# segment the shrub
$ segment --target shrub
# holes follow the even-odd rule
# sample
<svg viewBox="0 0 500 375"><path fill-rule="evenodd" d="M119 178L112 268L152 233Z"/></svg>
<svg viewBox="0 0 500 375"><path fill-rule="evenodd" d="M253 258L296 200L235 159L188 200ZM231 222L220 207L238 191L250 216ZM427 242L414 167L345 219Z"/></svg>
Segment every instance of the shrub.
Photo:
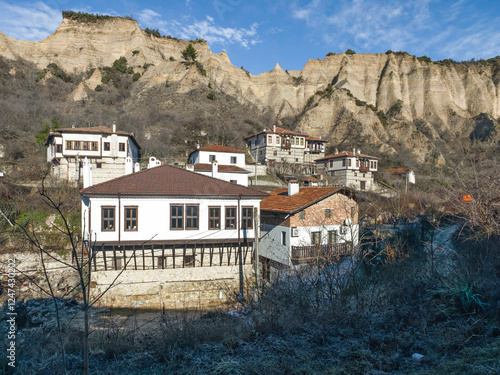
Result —
<svg viewBox="0 0 500 375"><path fill-rule="evenodd" d="M345 54L352 55L357 53L353 50L351 49L347 49L349 50L346 50Z"/></svg>
<svg viewBox="0 0 500 375"><path fill-rule="evenodd" d="M99 20L109 20L115 18L117 18L108 15L104 15L85 13L69 11L62 11L63 18L77 21L82 22L88 22L95 23Z"/></svg>
<svg viewBox="0 0 500 375"><path fill-rule="evenodd" d="M293 83L295 86L300 85L303 81L303 80L302 76L296 77L294 77L292 76Z"/></svg>
<svg viewBox="0 0 500 375"><path fill-rule="evenodd" d="M126 73L129 74L134 74L134 70L133 67L128 67Z"/></svg>
<svg viewBox="0 0 500 375"><path fill-rule="evenodd" d="M151 63L144 63L144 65L142 67L145 71L151 66L155 65Z"/></svg>
<svg viewBox="0 0 500 375"><path fill-rule="evenodd" d="M388 123L387 118L384 112L382 111L377 111L376 114L383 126L387 126Z"/></svg>
<svg viewBox="0 0 500 375"><path fill-rule="evenodd" d="M175 61L175 58L172 56L170 56L169 60L171 61Z"/></svg>
<svg viewBox="0 0 500 375"><path fill-rule="evenodd" d="M329 51L326 55L327 57L336 55L336 53L330 52Z"/></svg>
<svg viewBox="0 0 500 375"><path fill-rule="evenodd" d="M418 57L418 60L422 62L430 62L428 63L432 62L431 58L430 58L426 56L420 56L422 57Z"/></svg>
<svg viewBox="0 0 500 375"><path fill-rule="evenodd" d="M141 76L141 74L137 72L138 73L134 73L132 77L132 78L134 82L138 81Z"/></svg>
<svg viewBox="0 0 500 375"><path fill-rule="evenodd" d="M134 57L135 55L140 53L140 51L138 50L134 50L133 49L132 54Z"/></svg>
<svg viewBox="0 0 500 375"><path fill-rule="evenodd" d="M215 95L212 93L208 93L207 95L207 99L211 100L215 100Z"/></svg>
<svg viewBox="0 0 500 375"><path fill-rule="evenodd" d="M356 98L355 100L355 104L358 106L365 106L366 104L366 102Z"/></svg>
<svg viewBox="0 0 500 375"><path fill-rule="evenodd" d="M95 91L99 92L103 90L103 87L100 85L98 85L95 87Z"/></svg>
<svg viewBox="0 0 500 375"><path fill-rule="evenodd" d="M151 29L147 28L143 30L149 35L154 36L158 38L161 38L162 36L160 33L157 29Z"/></svg>
<svg viewBox="0 0 500 375"><path fill-rule="evenodd" d="M198 70L202 76L206 77L207 73L203 66L200 62L196 61L196 66Z"/></svg>
<svg viewBox="0 0 500 375"><path fill-rule="evenodd" d="M126 58L122 56L123 57L121 57L113 62L113 68L119 72L122 73L126 73L127 69L127 62Z"/></svg>
<svg viewBox="0 0 500 375"><path fill-rule="evenodd" d="M65 73L62 69L58 67L58 65L54 63L47 64L47 68L37 74L37 81L38 81L42 79L46 76L46 73L50 71L55 77L60 79L64 81L65 82L71 82L71 76Z"/></svg>

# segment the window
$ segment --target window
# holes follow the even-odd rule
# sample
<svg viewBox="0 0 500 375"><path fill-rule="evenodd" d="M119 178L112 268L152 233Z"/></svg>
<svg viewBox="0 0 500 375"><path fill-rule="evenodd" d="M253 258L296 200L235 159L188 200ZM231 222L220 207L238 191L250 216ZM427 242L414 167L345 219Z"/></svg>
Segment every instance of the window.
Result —
<svg viewBox="0 0 500 375"><path fill-rule="evenodd" d="M102 231L114 231L115 229L115 207L102 207L101 209L102 215L101 213L102 221Z"/></svg>
<svg viewBox="0 0 500 375"><path fill-rule="evenodd" d="M209 162L214 162L216 159L215 155L209 155Z"/></svg>
<svg viewBox="0 0 500 375"><path fill-rule="evenodd" d="M226 207L225 210L225 228L228 229L236 229L236 207Z"/></svg>
<svg viewBox="0 0 500 375"><path fill-rule="evenodd" d="M273 155L276 156L277 156L277 151L275 151L277 150L273 151Z"/></svg>
<svg viewBox="0 0 500 375"><path fill-rule="evenodd" d="M356 161L356 167L359 167L360 166L360 162L358 158Z"/></svg>
<svg viewBox="0 0 500 375"><path fill-rule="evenodd" d="M172 205L171 208L171 222L170 229L183 229L183 208L185 208L181 205Z"/></svg>
<svg viewBox="0 0 500 375"><path fill-rule="evenodd" d="M96 162L96 168L102 168L102 163L98 162L97 164Z"/></svg>
<svg viewBox="0 0 500 375"><path fill-rule="evenodd" d="M333 166L333 160L330 160L330 168L334 167Z"/></svg>
<svg viewBox="0 0 500 375"><path fill-rule="evenodd" d="M346 165L346 159L342 159L342 167L345 167Z"/></svg>
<svg viewBox="0 0 500 375"><path fill-rule="evenodd" d="M253 227L253 207L242 207L242 228L247 229L252 229Z"/></svg>
<svg viewBox="0 0 500 375"><path fill-rule="evenodd" d="M272 144L272 137L270 134L268 137L268 143L271 144Z"/></svg>
<svg viewBox="0 0 500 375"><path fill-rule="evenodd" d="M287 240L286 242L287 236L285 231L282 231L281 234L281 245L282 245L286 246L287 244Z"/></svg>
<svg viewBox="0 0 500 375"><path fill-rule="evenodd" d="M325 209L325 218L330 218L331 214L331 210L329 209Z"/></svg>
<svg viewBox="0 0 500 375"><path fill-rule="evenodd" d="M299 219L301 220L305 219L305 211L300 211L299 215Z"/></svg>
<svg viewBox="0 0 500 375"><path fill-rule="evenodd" d="M104 151L110 151L110 142L104 142L103 147L104 145Z"/></svg>
<svg viewBox="0 0 500 375"><path fill-rule="evenodd" d="M276 136L276 144L279 145L280 145L280 136Z"/></svg>
<svg viewBox="0 0 500 375"><path fill-rule="evenodd" d="M238 157L232 156L230 160L231 165L232 164L236 164L237 162L237 158Z"/></svg>
<svg viewBox="0 0 500 375"><path fill-rule="evenodd" d="M318 232L312 232L311 235L311 241L313 245L320 245L321 243L321 232L317 231Z"/></svg>
<svg viewBox="0 0 500 375"><path fill-rule="evenodd" d="M62 144L57 144L56 147L56 153L62 153Z"/></svg>
<svg viewBox="0 0 500 375"><path fill-rule="evenodd" d="M297 158L295 158L295 162L298 162L300 160Z"/></svg>
<svg viewBox="0 0 500 375"><path fill-rule="evenodd" d="M89 143L90 142L86 141L81 142L83 143L83 150L89 150Z"/></svg>
<svg viewBox="0 0 500 375"><path fill-rule="evenodd" d="M119 143L119 150L120 152L124 152L125 150L125 143Z"/></svg>
<svg viewBox="0 0 500 375"><path fill-rule="evenodd" d="M137 207L125 207L125 231L137 231L138 229L138 217L137 213L138 209Z"/></svg>
<svg viewBox="0 0 500 375"><path fill-rule="evenodd" d="M94 151L98 151L98 143L96 142L91 142L91 150Z"/></svg>
<svg viewBox="0 0 500 375"><path fill-rule="evenodd" d="M300 138L300 145L303 146L304 144L304 139L302 138Z"/></svg>
<svg viewBox="0 0 500 375"><path fill-rule="evenodd" d="M220 207L209 207L209 229L213 230L220 229Z"/></svg>
<svg viewBox="0 0 500 375"><path fill-rule="evenodd" d="M66 149L68 150L72 150L73 144L73 142L71 141L66 141Z"/></svg>
<svg viewBox="0 0 500 375"><path fill-rule="evenodd" d="M80 150L81 148L81 142L79 141L74 141L74 150Z"/></svg>
<svg viewBox="0 0 500 375"><path fill-rule="evenodd" d="M236 180L230 180L231 183L237 184L238 181Z"/></svg>
<svg viewBox="0 0 500 375"><path fill-rule="evenodd" d="M185 228L189 230L190 229L199 229L199 206L195 205L187 205L186 208L186 224Z"/></svg>
<svg viewBox="0 0 500 375"><path fill-rule="evenodd" d="M350 159L348 159L348 167L351 167L352 165L352 160Z"/></svg>
<svg viewBox="0 0 500 375"><path fill-rule="evenodd" d="M336 230L330 230L332 231L328 231L328 244L333 244L337 243L338 239L338 231Z"/></svg>

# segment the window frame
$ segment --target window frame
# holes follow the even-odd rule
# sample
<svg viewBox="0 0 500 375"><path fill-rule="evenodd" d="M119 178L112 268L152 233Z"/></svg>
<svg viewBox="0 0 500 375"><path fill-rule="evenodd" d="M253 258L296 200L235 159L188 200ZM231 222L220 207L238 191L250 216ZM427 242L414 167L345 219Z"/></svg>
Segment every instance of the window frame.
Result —
<svg viewBox="0 0 500 375"><path fill-rule="evenodd" d="M104 232L114 232L116 229L116 224L115 226L116 218L116 206L101 206L101 231ZM112 216L105 217L105 210L112 210L113 215ZM112 229L109 229L109 223L107 227L106 228L104 224L105 222L106 221L112 221Z"/></svg>
<svg viewBox="0 0 500 375"><path fill-rule="evenodd" d="M315 231L311 232L311 244L314 245L321 245L321 231Z"/></svg>
<svg viewBox="0 0 500 375"><path fill-rule="evenodd" d="M208 229L211 230L220 230L221 228L221 207L219 206L209 206L208 209ZM212 210L218 210L218 215L216 216L212 216Z"/></svg>
<svg viewBox="0 0 500 375"><path fill-rule="evenodd" d="M282 231L281 234L281 245L283 246L287 246L287 238L286 231Z"/></svg>
<svg viewBox="0 0 500 375"><path fill-rule="evenodd" d="M125 152L125 142L120 142L119 145L119 152Z"/></svg>
<svg viewBox="0 0 500 375"><path fill-rule="evenodd" d="M91 150L90 149L89 141L82 141L82 150L87 151Z"/></svg>
<svg viewBox="0 0 500 375"><path fill-rule="evenodd" d="M326 208L325 211L325 218L331 218L331 210L330 208Z"/></svg>
<svg viewBox="0 0 500 375"><path fill-rule="evenodd" d="M98 142L91 142L91 151L98 151Z"/></svg>
<svg viewBox="0 0 500 375"><path fill-rule="evenodd" d="M66 141L66 150L73 150L73 141L68 141L70 140Z"/></svg>
<svg viewBox="0 0 500 375"><path fill-rule="evenodd" d="M110 142L103 142L103 150L106 151L110 151Z"/></svg>
<svg viewBox="0 0 500 375"><path fill-rule="evenodd" d="M224 218L225 222L225 229L228 230L236 230L237 228L237 207L235 206L225 206L225 214ZM234 221L234 227L228 226L228 220ZM228 210L234 210L234 215L228 215Z"/></svg>
<svg viewBox="0 0 500 375"><path fill-rule="evenodd" d="M134 232L138 231L138 206L124 206L124 231L130 232ZM136 218L132 217L132 212L134 212L135 210L135 217ZM129 219L128 215L130 209L130 212L131 216ZM133 223L135 219L135 229L133 225ZM128 229L128 225L130 221L130 229Z"/></svg>
<svg viewBox="0 0 500 375"><path fill-rule="evenodd" d="M63 145L61 144L56 144L56 153L62 153L63 151Z"/></svg>
<svg viewBox="0 0 500 375"><path fill-rule="evenodd" d="M330 245L338 243L339 236L339 232L337 229L333 229L328 231L328 244Z"/></svg>
<svg viewBox="0 0 500 375"><path fill-rule="evenodd" d="M81 141L73 141L73 150L81 150Z"/></svg>
<svg viewBox="0 0 500 375"><path fill-rule="evenodd" d="M186 203L184 210L185 214L185 230L199 230L199 212L200 214L199 204L191 204L187 205ZM189 215L187 210L195 208L196 210L196 215ZM194 220L195 220L195 222L196 226L192 225ZM191 222L189 226L188 225L190 219L192 221Z"/></svg>
<svg viewBox="0 0 500 375"><path fill-rule="evenodd" d="M231 156L230 159L230 164L237 164L237 157L235 156Z"/></svg>
<svg viewBox="0 0 500 375"><path fill-rule="evenodd" d="M169 219L170 225L170 230L184 230L184 205L182 204L171 204L170 207L170 221ZM173 214L172 208L181 208L181 212L180 217L176 211L175 217ZM174 219L177 220L177 224L180 223L180 227L172 225Z"/></svg>
<svg viewBox="0 0 500 375"><path fill-rule="evenodd" d="M249 230L249 229L253 229L253 206L242 206L241 209L241 228ZM250 226L247 226L248 223L250 223ZM248 211L250 214L250 216L248 216ZM244 214L246 213L247 215Z"/></svg>

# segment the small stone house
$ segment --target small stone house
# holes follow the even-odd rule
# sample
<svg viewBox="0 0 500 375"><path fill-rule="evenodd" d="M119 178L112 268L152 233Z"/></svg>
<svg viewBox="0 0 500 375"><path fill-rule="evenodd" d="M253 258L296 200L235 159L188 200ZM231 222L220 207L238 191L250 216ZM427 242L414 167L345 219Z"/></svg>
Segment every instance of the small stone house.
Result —
<svg viewBox="0 0 500 375"><path fill-rule="evenodd" d="M351 189L343 187L310 187L300 188L298 181L291 180L286 188L280 188L275 190L261 202L261 223L260 254L263 266L263 275L269 274L271 267L291 266L316 260L326 253L342 255L351 255L358 244L359 229L358 222L358 205L354 197L354 193Z"/></svg>
<svg viewBox="0 0 500 375"><path fill-rule="evenodd" d="M83 181L83 163L86 157L91 168L94 183L100 183L124 175L126 171L126 160L130 157L132 163L138 162L140 155L140 147L133 134L117 130L115 124L111 129L103 126L83 128L64 128L50 133L46 142L47 150L47 160L51 165L51 175L56 178L76 184Z"/></svg>
<svg viewBox="0 0 500 375"><path fill-rule="evenodd" d="M253 247L255 238L254 215L260 213L260 202L267 194L250 188L206 176L169 165L161 165L123 176L82 190L82 224L83 236L89 243L91 257L93 293L100 293L107 289L116 277L120 274L115 286L106 293L100 304L117 307L168 308L172 309L204 306L224 301L228 293L239 281L240 264L246 279L252 271Z"/></svg>

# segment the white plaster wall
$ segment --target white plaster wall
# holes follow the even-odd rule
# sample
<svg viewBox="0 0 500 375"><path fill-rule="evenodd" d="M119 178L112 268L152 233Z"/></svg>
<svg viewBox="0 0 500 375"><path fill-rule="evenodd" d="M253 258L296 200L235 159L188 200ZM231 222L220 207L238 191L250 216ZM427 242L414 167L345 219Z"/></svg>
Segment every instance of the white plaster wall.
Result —
<svg viewBox="0 0 500 375"><path fill-rule="evenodd" d="M217 172L217 174L213 177L216 178L226 181L231 182L232 180L236 180L236 183L243 186L248 186L248 174L244 173L239 173L221 172ZM197 173L211 177L212 177L212 171L196 171Z"/></svg>
<svg viewBox="0 0 500 375"><path fill-rule="evenodd" d="M162 198L154 197L150 198L144 197L122 197L118 203L118 197L91 197L90 214L91 219L90 226L93 240L109 242L119 240L123 241L172 240L185 239L189 240L202 239L206 240L215 239L238 239L238 230L225 229L225 206L238 207L238 199L200 198L176 198L166 197ZM199 230L170 230L170 204L199 204ZM109 232L101 232L101 206L115 206L115 231ZM125 215L125 206L138 206L138 231L124 231ZM221 230L208 230L208 224L209 206L221 206ZM258 207L260 212L260 200L252 199L241 199L241 207L246 206ZM254 229L245 230L241 229L240 236L241 240L254 237ZM117 213L120 206L120 214Z"/></svg>
<svg viewBox="0 0 500 375"><path fill-rule="evenodd" d="M204 151L198 151L198 157L195 152L195 160L192 164L199 163L212 163L209 159L211 155L215 155L215 158L219 165L232 165L237 166L241 168L245 168L245 154L239 153L218 152ZM231 163L231 157L236 157L236 164Z"/></svg>
<svg viewBox="0 0 500 375"><path fill-rule="evenodd" d="M290 248L291 233L289 227L267 224L262 225L259 249L260 255L286 265L291 265L291 246ZM285 232L286 238L286 245L281 245L282 237L282 232Z"/></svg>

